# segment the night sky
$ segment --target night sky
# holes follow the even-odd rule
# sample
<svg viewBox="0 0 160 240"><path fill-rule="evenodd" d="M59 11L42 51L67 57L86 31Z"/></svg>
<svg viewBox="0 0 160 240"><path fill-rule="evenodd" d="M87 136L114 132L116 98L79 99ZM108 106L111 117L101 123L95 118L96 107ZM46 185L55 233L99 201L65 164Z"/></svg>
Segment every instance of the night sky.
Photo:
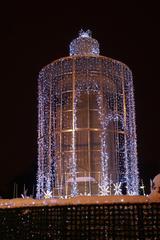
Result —
<svg viewBox="0 0 160 240"><path fill-rule="evenodd" d="M159 62L159 23L157 6L141 1L106 1L103 5L101 1L93 1L92 4L80 1L76 1L72 4L54 1L40 3L27 5L21 0L21 4L15 1L2 7L1 34L1 62L2 72L0 80L1 92L1 131L0 182L0 196L5 197L12 197L13 193L13 185L15 181L19 186L19 196L22 192L23 184L25 183L30 195L32 191L32 185L35 185L37 162L37 80L38 74L42 67L56 59L68 55L69 45L70 41L78 36L78 32L82 27L84 30L91 29L93 37L99 41L101 54L123 62L129 66L133 72L135 92L136 114L138 146L139 169L141 178L143 179L147 190L149 187L149 180L160 172L159 144L160 126L160 116L159 111L160 107Z"/></svg>

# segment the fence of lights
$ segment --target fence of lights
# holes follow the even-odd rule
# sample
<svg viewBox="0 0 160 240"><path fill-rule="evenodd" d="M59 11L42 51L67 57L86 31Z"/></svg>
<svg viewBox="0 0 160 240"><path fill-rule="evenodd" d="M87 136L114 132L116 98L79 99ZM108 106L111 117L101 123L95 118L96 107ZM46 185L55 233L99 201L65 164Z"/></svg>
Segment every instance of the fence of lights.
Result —
<svg viewBox="0 0 160 240"><path fill-rule="evenodd" d="M70 47L70 56L59 59L48 65L41 70L38 81L38 97L39 101L38 110L38 151L37 198L44 198L46 195L52 197L65 197L81 195L119 195L123 194L134 195L138 195L139 184L137 160L135 113L132 74L130 70L125 64L107 57L99 56L99 45L97 41L91 37L90 31L85 32L81 31L79 37L71 42Z"/></svg>

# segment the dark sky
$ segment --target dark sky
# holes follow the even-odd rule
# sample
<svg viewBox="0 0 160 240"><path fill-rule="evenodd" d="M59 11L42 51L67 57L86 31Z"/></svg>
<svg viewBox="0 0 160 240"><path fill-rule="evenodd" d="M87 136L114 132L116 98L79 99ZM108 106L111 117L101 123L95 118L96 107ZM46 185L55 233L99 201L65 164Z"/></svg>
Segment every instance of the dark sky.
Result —
<svg viewBox="0 0 160 240"><path fill-rule="evenodd" d="M101 54L121 61L127 64L133 71L135 91L136 113L138 145L139 168L141 178L143 178L146 185L149 186L149 179L160 173L160 161L159 154L160 116L159 111L160 107L159 68L159 23L157 6L141 1L106 1L104 5L102 1L92 1L92 4L88 2L76 1L72 4L67 1L59 1L51 1L52 3L45 1L27 5L24 1L5 4L1 9L2 15L1 26L1 62L2 72L0 81L1 85L1 129L0 182L0 195L4 197L12 197L13 187L14 182L19 183L19 195L22 191L22 187L24 182L30 193L36 178L37 156L37 79L38 73L43 66L58 58L68 55L68 50L69 42L78 35L78 31L82 28L85 30L90 29L94 38L98 39L100 46Z"/></svg>

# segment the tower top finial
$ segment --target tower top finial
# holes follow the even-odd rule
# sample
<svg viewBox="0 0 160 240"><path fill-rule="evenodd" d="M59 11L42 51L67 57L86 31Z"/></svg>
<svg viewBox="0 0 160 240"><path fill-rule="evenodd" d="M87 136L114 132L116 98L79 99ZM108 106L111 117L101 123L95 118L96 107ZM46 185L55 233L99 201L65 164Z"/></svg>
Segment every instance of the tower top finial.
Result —
<svg viewBox="0 0 160 240"><path fill-rule="evenodd" d="M97 40L93 38L92 39L92 34L90 30L84 31L82 28L79 32L79 37L73 40L70 44L70 56L77 55L90 55L95 56L99 55L99 44Z"/></svg>
<svg viewBox="0 0 160 240"><path fill-rule="evenodd" d="M79 31L79 37L88 37L86 38L91 37L92 37L92 33L91 30L87 29L89 30L85 31L82 29Z"/></svg>

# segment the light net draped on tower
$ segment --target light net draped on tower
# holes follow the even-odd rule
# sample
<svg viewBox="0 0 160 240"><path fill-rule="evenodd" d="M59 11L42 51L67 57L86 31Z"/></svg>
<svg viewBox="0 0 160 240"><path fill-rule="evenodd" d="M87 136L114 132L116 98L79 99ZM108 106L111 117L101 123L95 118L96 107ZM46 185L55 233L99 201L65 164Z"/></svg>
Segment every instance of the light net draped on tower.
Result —
<svg viewBox="0 0 160 240"><path fill-rule="evenodd" d="M49 193L53 196L60 197L82 195L93 195L126 194L133 195L138 194L138 180L137 157L134 100L132 74L130 70L125 64L107 57L99 56L99 45L97 41L92 38L89 31L85 32L81 31L78 38L72 41L70 45L70 56L58 59L42 69L39 75L38 84L39 97L38 114L39 123L38 128L38 153L37 198L43 198L45 194Z"/></svg>

